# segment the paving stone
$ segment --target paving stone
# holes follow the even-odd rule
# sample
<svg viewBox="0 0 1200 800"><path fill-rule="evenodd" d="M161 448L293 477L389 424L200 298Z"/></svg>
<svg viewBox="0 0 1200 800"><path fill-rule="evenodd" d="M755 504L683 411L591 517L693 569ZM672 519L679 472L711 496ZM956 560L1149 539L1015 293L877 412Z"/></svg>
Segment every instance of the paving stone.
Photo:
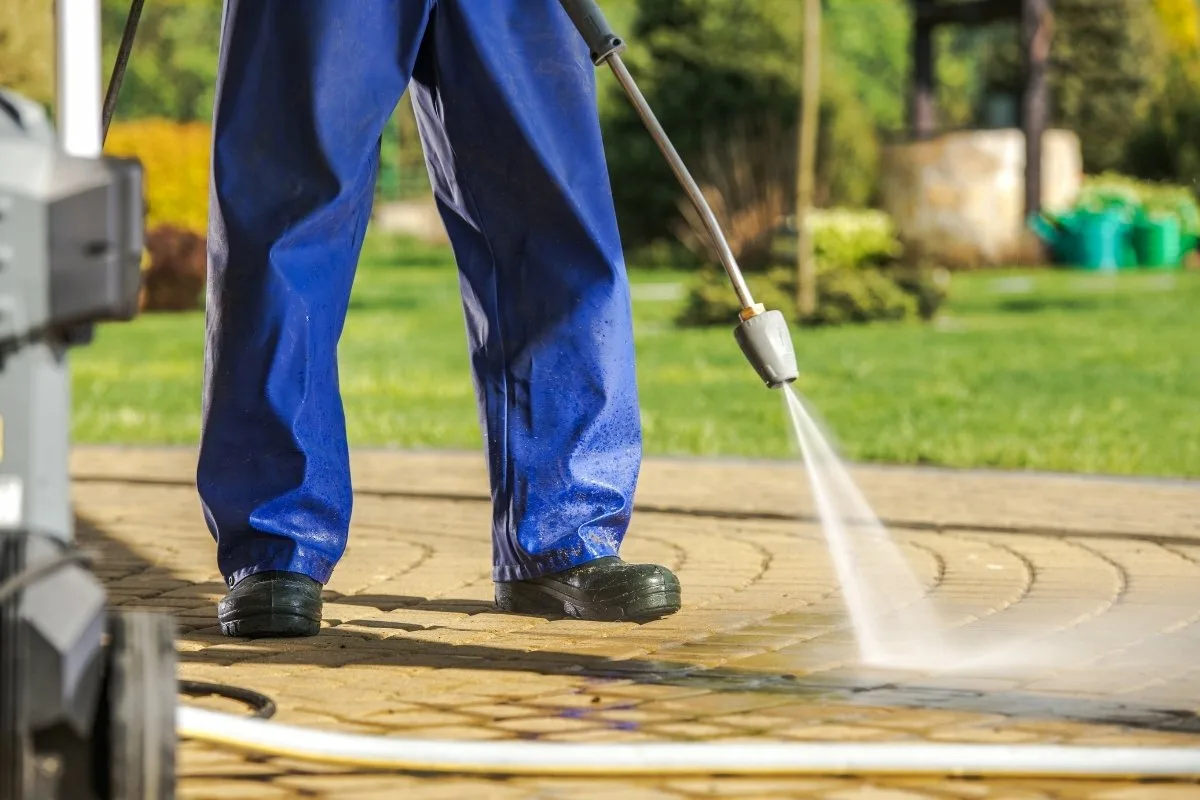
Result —
<svg viewBox="0 0 1200 800"><path fill-rule="evenodd" d="M893 530L955 640L984 662L960 670L934 656L922 667L889 670L858 664L858 648L818 526L779 518L779 513L812 513L802 472L785 465L683 461L647 462L636 515L624 555L676 566L686 589L681 613L647 625L589 623L494 614L488 569L490 513L483 459L447 454L355 453L357 496L351 545L326 593L326 626L319 638L287 642L234 642L215 629L214 606L225 590L215 567L213 542L194 504L194 453L180 449L80 448L73 457L82 540L103 555L99 572L115 604L177 612L182 677L254 687L278 701L280 721L376 735L469 741L539 739L559 743L690 741L947 741L1200 746L1200 671L1194 666L1200 632L1200 485L940 471L857 469L865 493L885 518L904 523ZM180 755L182 798L297 797L374 798L409 797L793 797L843 800L1153 798L1200 797L1197 785L902 778L691 779L613 778L583 780L377 774L265 759L184 742ZM241 713L238 705L196 701Z"/></svg>
<svg viewBox="0 0 1200 800"><path fill-rule="evenodd" d="M822 796L830 800L929 800L933 795L927 792L911 791L867 785L862 787L842 788L827 793Z"/></svg>
<svg viewBox="0 0 1200 800"><path fill-rule="evenodd" d="M833 723L813 726L789 727L776 731L777 735L788 739L800 741L831 741L835 742L858 741L894 741L904 738L891 731L865 726L842 725Z"/></svg>
<svg viewBox="0 0 1200 800"><path fill-rule="evenodd" d="M1158 783L1138 786L1129 786L1117 788L1094 794L1095 800L1193 800L1200 795L1200 786L1194 784L1190 785L1170 785Z"/></svg>
<svg viewBox="0 0 1200 800"><path fill-rule="evenodd" d="M797 779L775 780L753 779L675 779L667 782L667 786L693 796L716 797L746 797L754 794L796 796L801 793L819 792L838 785L838 782L826 779Z"/></svg>
<svg viewBox="0 0 1200 800"><path fill-rule="evenodd" d="M202 781L196 781L183 785L179 792L179 797L184 800L272 800L276 798L291 798L295 794L286 787L259 779L233 779L207 778Z"/></svg>
<svg viewBox="0 0 1200 800"><path fill-rule="evenodd" d="M729 736L733 734L730 728L720 725L709 723L698 723L674 722L665 724L661 723L647 727L646 730L668 739L692 739L703 740Z"/></svg>

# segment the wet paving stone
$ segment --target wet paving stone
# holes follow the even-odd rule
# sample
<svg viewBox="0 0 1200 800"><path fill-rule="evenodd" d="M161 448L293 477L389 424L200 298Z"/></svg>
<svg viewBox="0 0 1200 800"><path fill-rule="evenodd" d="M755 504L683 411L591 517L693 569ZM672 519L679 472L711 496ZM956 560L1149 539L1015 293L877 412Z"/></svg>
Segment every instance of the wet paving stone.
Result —
<svg viewBox="0 0 1200 800"><path fill-rule="evenodd" d="M864 490L914 557L930 594L957 639L982 649L1005 644L1019 657L972 670L890 669L862 665L818 528L786 517L811 513L802 490L803 476L791 467L702 462L648 462L635 524L622 555L678 569L684 584L684 609L672 618L640 626L512 617L492 612L487 478L471 455L356 453L354 470L360 489L350 547L326 594L326 628L317 640L236 643L218 636L212 607L223 591L213 546L194 499L194 454L184 450L80 448L74 458L80 540L103 555L97 574L110 585L112 603L178 614L180 669L184 678L242 685L274 697L282 721L330 729L429 739L574 742L917 741L1200 746L1200 484L860 469ZM1107 800L1200 797L1195 784L830 777L761 780L729 777L580 779L388 775L248 757L199 744L182 744L180 797L430 798L435 797L782 797L890 800L937 798L1103 798Z"/></svg>

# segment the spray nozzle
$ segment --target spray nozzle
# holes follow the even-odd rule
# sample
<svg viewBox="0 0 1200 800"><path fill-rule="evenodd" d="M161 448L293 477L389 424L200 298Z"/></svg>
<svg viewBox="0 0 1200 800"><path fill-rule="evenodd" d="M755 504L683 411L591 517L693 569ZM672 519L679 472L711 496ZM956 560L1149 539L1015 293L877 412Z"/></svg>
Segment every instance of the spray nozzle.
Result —
<svg viewBox="0 0 1200 800"><path fill-rule="evenodd" d="M760 303L743 310L741 322L735 330L735 338L750 363L769 388L778 388L798 379L798 368L792 341L784 315L778 310L767 311Z"/></svg>

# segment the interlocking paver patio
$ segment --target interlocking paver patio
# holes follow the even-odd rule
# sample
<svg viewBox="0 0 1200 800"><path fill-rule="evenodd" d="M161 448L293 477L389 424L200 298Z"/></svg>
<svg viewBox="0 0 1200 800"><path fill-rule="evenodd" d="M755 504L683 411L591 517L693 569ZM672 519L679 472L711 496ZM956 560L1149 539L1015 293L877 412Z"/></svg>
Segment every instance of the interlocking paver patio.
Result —
<svg viewBox="0 0 1200 800"><path fill-rule="evenodd" d="M678 572L686 590L682 613L644 626L504 616L491 612L487 486L482 459L476 455L368 452L353 458L358 491L350 550L327 590L326 629L316 640L234 643L217 635L213 606L224 591L192 485L194 454L184 449L79 448L72 459L81 540L103 552L100 570L115 604L172 611L184 631L179 645L182 677L232 683L266 692L278 701L280 720L340 730L428 738L569 741L933 741L1200 746L1200 483L877 468L856 470L863 490L906 550L959 641L992 643L1036 630L1040 638L1029 654L1057 653L1052 667L1005 668L952 675L862 667L800 469L780 464L662 460L647 463L625 556L662 562ZM228 800L238 797L800 797L833 800L909 800L913 798L1200 798L1200 785L1093 782L814 778L775 780L716 778L641 780L497 779L354 773L279 760L261 761L191 743L181 746L181 797Z"/></svg>

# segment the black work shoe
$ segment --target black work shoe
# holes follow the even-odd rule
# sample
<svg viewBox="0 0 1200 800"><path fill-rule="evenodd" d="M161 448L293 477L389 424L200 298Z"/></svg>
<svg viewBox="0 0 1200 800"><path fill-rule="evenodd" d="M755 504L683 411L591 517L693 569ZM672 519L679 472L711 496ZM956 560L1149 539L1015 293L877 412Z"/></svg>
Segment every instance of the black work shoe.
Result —
<svg viewBox="0 0 1200 800"><path fill-rule="evenodd" d="M254 638L311 636L319 632L322 611L321 584L305 575L291 572L269 571L248 576L237 583L218 605L218 616L222 633L231 637Z"/></svg>
<svg viewBox="0 0 1200 800"><path fill-rule="evenodd" d="M643 622L669 615L679 610L681 603L681 588L677 577L664 567L648 564L629 564L616 557L604 557L565 571L528 580L495 583L496 606L501 610L521 614L544 616L567 616L583 620L604 621L625 620Z"/></svg>

